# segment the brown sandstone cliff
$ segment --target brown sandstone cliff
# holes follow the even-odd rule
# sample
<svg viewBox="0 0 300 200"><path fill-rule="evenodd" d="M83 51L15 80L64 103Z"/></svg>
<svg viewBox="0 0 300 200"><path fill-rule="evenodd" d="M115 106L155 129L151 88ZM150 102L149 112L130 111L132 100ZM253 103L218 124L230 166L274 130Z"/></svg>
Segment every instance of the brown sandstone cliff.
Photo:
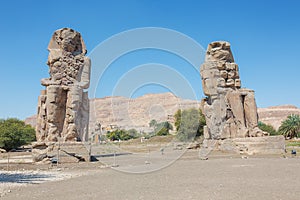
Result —
<svg viewBox="0 0 300 200"><path fill-rule="evenodd" d="M120 128L128 129L133 128L143 131L149 131L149 122L153 119L157 120L158 122L167 120L171 121L174 114L178 109L199 108L200 105L198 101L192 100L182 99L173 95L172 93L165 93L161 94L148 94L134 99L130 99L125 97L109 97L96 99L92 99L90 102L91 111L90 116L90 128L92 132L96 123L99 123L103 126L116 125Z"/></svg>
<svg viewBox="0 0 300 200"><path fill-rule="evenodd" d="M167 115L173 115L178 109L199 108L199 102L194 100L180 99L182 98L177 97L170 93L164 93L162 94L148 94L135 99L131 99L123 97L109 97L93 99L90 100L91 107L90 120L90 133L95 128L95 124L100 122L103 126L116 125L122 128L135 128L139 130L148 130L148 125L151 119L155 119L158 121L163 121L170 120L170 116ZM276 106L265 108L258 108L259 121L261 121L272 126L276 129L278 129L282 121L286 119L289 114L300 114L300 109L295 106L289 105L284 105L282 106ZM25 123L35 127L36 123L36 116L34 115L25 119Z"/></svg>
<svg viewBox="0 0 300 200"><path fill-rule="evenodd" d="M182 99L176 96L171 93L164 93L162 94L147 94L143 96L133 99L128 98L119 96L113 97L108 97L92 99L90 101L90 133L94 131L96 124L100 123L102 127L106 127L111 125L126 129L134 128L138 130L145 131L150 131L149 127L149 123L153 118L159 122L168 120L171 121L173 116L178 109L199 108L200 106L200 102L194 100ZM25 123L29 124L35 127L36 123L36 115L26 118Z"/></svg>
<svg viewBox="0 0 300 200"><path fill-rule="evenodd" d="M261 121L267 124L272 125L277 131L280 126L282 121L284 121L288 116L292 114L296 114L300 115L300 109L295 106L291 105L282 105L280 106L275 106L264 108L258 108L259 121Z"/></svg>

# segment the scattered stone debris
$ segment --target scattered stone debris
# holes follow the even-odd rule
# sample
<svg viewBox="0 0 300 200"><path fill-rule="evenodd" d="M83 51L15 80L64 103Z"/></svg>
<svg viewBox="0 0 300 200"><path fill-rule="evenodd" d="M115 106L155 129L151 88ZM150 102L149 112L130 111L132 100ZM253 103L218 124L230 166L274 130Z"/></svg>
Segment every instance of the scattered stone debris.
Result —
<svg viewBox="0 0 300 200"><path fill-rule="evenodd" d="M37 163L38 164L52 164L56 162L63 163L75 163L85 161L90 161L90 154L87 149L82 143L76 142L66 142L59 144L61 143L49 142L45 142L39 143L41 142L35 142L37 143L33 143L33 147L32 152L33 161Z"/></svg>
<svg viewBox="0 0 300 200"><path fill-rule="evenodd" d="M183 144L181 143L174 143L173 146L173 150L183 150Z"/></svg>
<svg viewBox="0 0 300 200"><path fill-rule="evenodd" d="M200 148L200 143L196 142L192 142L194 143L190 143L186 148L187 149L196 149Z"/></svg>
<svg viewBox="0 0 300 200"><path fill-rule="evenodd" d="M149 161L145 161L145 163L146 165L151 164Z"/></svg>
<svg viewBox="0 0 300 200"><path fill-rule="evenodd" d="M0 149L0 153L6 153L6 150L1 148Z"/></svg>

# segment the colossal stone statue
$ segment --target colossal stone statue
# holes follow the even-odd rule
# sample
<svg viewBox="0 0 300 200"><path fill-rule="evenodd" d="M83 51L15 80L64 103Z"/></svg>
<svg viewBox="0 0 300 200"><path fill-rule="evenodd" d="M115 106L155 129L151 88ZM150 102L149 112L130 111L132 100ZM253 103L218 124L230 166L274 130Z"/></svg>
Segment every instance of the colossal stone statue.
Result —
<svg viewBox="0 0 300 200"><path fill-rule="evenodd" d="M240 79L238 66L235 62L228 42L219 41L209 44L206 54L205 62L201 67L200 71L202 79L202 85L204 93L207 97L201 101L202 109L206 119L207 125L204 130L205 139L218 139L237 138L263 136L268 134L262 131L258 128L258 120L257 109L253 90L242 88Z"/></svg>
<svg viewBox="0 0 300 200"><path fill-rule="evenodd" d="M38 114L36 132L38 141L54 142L59 141L86 141L88 136L89 110L89 106L88 93L83 90L88 89L90 80L90 71L91 63L89 58L85 56L87 52L86 48L80 33L68 28L64 28L55 31L48 46L49 53L47 65L49 66L49 70L50 78L41 79L41 84L47 88L41 92L38 101Z"/></svg>

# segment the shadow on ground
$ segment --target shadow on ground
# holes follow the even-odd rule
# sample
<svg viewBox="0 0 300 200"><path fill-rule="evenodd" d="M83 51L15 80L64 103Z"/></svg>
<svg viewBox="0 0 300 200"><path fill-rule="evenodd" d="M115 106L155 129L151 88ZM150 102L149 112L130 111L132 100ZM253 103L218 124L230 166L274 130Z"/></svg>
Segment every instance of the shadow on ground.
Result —
<svg viewBox="0 0 300 200"><path fill-rule="evenodd" d="M1 173L0 176L0 183L23 183L32 184L36 184L43 181L47 180L54 177L53 175L49 174L32 174L16 173L10 174L12 173Z"/></svg>

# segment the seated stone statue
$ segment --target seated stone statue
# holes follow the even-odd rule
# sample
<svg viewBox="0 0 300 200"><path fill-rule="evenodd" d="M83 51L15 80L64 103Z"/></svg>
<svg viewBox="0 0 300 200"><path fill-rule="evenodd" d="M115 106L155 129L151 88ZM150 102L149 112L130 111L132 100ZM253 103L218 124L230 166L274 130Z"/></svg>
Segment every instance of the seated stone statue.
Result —
<svg viewBox="0 0 300 200"><path fill-rule="evenodd" d="M206 119L207 126L204 130L206 139L219 139L234 138L253 137L267 135L267 133L262 131L258 128L258 121L257 108L254 95L254 91L249 89L241 88L241 83L238 66L235 62L228 42L220 41L218 42L214 42L208 45L205 61L200 70L202 81L203 92L207 97L202 100L202 109Z"/></svg>
<svg viewBox="0 0 300 200"><path fill-rule="evenodd" d="M83 141L87 140L88 133L89 111L89 106L88 93L83 90L88 89L90 81L90 71L91 63L89 58L85 56L87 52L86 48L80 33L68 28L64 28L54 32L52 37L48 46L49 53L48 62L50 78L41 79L41 84L47 88L43 91L39 98L37 128L37 137L38 141L56 141L60 140L65 141Z"/></svg>

